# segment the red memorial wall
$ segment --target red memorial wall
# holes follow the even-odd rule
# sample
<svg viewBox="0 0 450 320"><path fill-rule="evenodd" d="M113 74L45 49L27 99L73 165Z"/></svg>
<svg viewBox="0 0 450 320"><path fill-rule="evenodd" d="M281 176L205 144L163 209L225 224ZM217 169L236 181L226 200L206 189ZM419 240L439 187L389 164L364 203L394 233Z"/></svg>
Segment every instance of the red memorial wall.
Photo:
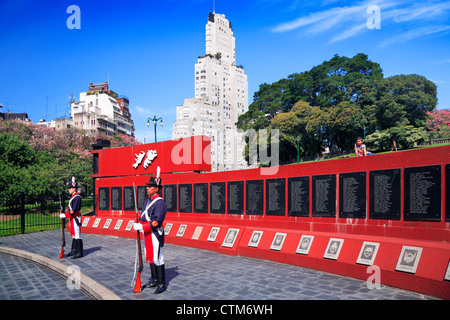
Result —
<svg viewBox="0 0 450 320"><path fill-rule="evenodd" d="M93 151L95 159L94 177L95 185L95 216L83 218L84 232L130 237L136 236L131 227L136 217L133 193L136 192L139 212L146 195L145 185L160 166L163 186L162 194L169 208L165 222L166 243L212 250L225 254L245 256L276 261L352 277L368 281L368 286L376 287L376 282L450 299L450 199L450 146L446 146L389 153L365 157L313 162L276 167L268 171L256 169L210 173L210 140L202 135L191 138L120 148Z"/></svg>

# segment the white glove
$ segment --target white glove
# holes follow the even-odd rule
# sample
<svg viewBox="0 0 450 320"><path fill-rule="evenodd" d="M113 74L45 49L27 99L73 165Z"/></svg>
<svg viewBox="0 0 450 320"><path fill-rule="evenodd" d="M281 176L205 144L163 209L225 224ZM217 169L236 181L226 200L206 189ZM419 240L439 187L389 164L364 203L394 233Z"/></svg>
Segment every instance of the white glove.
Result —
<svg viewBox="0 0 450 320"><path fill-rule="evenodd" d="M133 225L133 229L136 231L143 231L143 227L142 224L138 223L134 223Z"/></svg>
<svg viewBox="0 0 450 320"><path fill-rule="evenodd" d="M62 219L65 219L66 217L64 213L62 213L58 216Z"/></svg>

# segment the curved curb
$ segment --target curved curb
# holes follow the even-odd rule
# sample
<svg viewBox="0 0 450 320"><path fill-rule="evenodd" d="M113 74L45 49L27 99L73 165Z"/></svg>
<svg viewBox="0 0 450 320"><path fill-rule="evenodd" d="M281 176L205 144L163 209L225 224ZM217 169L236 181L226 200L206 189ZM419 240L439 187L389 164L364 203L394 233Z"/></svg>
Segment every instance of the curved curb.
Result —
<svg viewBox="0 0 450 320"><path fill-rule="evenodd" d="M40 255L17 249L1 246L0 247L0 253L8 254L29 260L39 264L48 268L67 278L73 275L69 271L69 267L63 264ZM97 300L121 300L121 298L117 295L102 285L98 283L91 278L87 276L80 272L80 287L90 295Z"/></svg>

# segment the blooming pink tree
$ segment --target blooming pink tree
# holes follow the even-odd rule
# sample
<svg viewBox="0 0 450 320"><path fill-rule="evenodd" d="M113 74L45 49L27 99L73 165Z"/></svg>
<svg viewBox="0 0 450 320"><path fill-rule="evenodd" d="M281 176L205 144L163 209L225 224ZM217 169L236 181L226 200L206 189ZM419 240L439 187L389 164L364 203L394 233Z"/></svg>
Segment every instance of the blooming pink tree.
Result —
<svg viewBox="0 0 450 320"><path fill-rule="evenodd" d="M111 148L141 144L134 137L118 134L112 137L104 135L89 135L86 131L73 128L68 128L61 131L56 131L52 128L45 127L18 120L8 121L4 121L0 119L0 134L5 134L9 136L14 136L29 146L34 152L34 158L31 164L26 168L3 168L8 172L18 172L21 170L28 170L26 174L17 175L14 179L12 177L10 183L16 179L21 179L27 175L33 177L34 189L42 193L54 192L63 186L63 182L72 176L76 176L78 180L82 185L91 187L92 183L91 175L93 157L91 153L93 145L98 138L111 140Z"/></svg>
<svg viewBox="0 0 450 320"><path fill-rule="evenodd" d="M439 110L435 109L433 112L428 112L429 118L426 125L427 129L431 131L433 130L433 119L434 121L435 138L445 138L450 137L450 109L445 109Z"/></svg>
<svg viewBox="0 0 450 320"><path fill-rule="evenodd" d="M109 140L112 148L142 144L133 137L121 134L117 134L111 137L104 134L91 135L87 134L84 130L80 130L75 128L68 128L61 131L56 131L52 128L32 124L31 122L25 122L20 120L4 121L0 119L0 132L8 133L14 135L27 142L35 152L42 151L54 154L58 156L69 155L74 154L86 159L90 158L93 144L99 139Z"/></svg>

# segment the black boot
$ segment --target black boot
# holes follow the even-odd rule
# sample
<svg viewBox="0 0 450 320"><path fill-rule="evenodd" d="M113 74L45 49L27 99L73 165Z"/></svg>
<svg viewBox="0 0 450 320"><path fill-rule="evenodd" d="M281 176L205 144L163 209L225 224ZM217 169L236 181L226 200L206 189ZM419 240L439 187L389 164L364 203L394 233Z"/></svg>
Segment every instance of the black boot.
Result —
<svg viewBox="0 0 450 320"><path fill-rule="evenodd" d="M158 279L157 270L155 264L151 263L150 265L151 275L151 282L149 286L150 287L156 287L158 283Z"/></svg>
<svg viewBox="0 0 450 320"><path fill-rule="evenodd" d="M82 239L76 239L75 242L76 248L76 252L72 258L73 259L77 259L83 257L83 244Z"/></svg>
<svg viewBox="0 0 450 320"><path fill-rule="evenodd" d="M157 288L154 293L155 294L159 294L163 292L167 289L167 286L165 280L165 265L160 265L162 266L156 266L157 282Z"/></svg>
<svg viewBox="0 0 450 320"><path fill-rule="evenodd" d="M75 238L72 238L71 251L65 256L68 257L72 256L76 253L75 248Z"/></svg>
<svg viewBox="0 0 450 320"><path fill-rule="evenodd" d="M150 287L150 288L155 287L157 287L157 279L158 279L157 275L157 271L156 267L152 262L150 265L151 277L147 283L143 286L143 288Z"/></svg>

